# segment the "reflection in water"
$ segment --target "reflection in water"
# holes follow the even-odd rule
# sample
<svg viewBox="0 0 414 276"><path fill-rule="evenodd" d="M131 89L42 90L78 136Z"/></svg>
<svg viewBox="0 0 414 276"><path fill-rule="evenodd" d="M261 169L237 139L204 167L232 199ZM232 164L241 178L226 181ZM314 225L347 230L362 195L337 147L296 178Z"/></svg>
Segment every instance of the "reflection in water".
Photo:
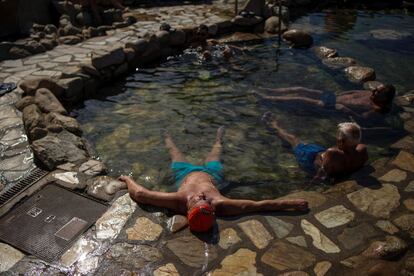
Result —
<svg viewBox="0 0 414 276"><path fill-rule="evenodd" d="M357 10L343 9L337 9L333 10L327 10L324 19L324 28L326 32L330 33L334 33L338 36L349 31L353 29L354 26L357 21Z"/></svg>
<svg viewBox="0 0 414 276"><path fill-rule="evenodd" d="M182 151L187 154L190 162L200 164L211 146L217 128L222 125L226 126L223 159L226 179L230 184L225 192L229 196L259 199L273 197L298 189L308 189L309 177L298 166L290 148L260 122L260 118L263 113L270 110L275 113L277 119L291 132L299 136L306 142L315 142L327 147L334 145L336 125L350 118L334 111L316 109L305 105L272 103L258 99L253 92L261 87L275 88L293 86L303 86L338 93L358 87L348 82L341 72L327 69L313 56L312 52L282 48L278 55L273 46L277 41L268 40L256 45L248 45L250 53L235 56L225 62L215 59L209 62L201 62L193 50L185 51L181 56L173 58L156 68L142 69L126 78L125 82L119 83L100 92L100 98L87 101L82 109L76 110L86 136L95 146L101 158L112 170L112 175L131 174L146 186L157 190L171 190L173 183L170 178L170 160L160 135L161 129L168 129ZM325 41L327 46L336 45L340 54L355 57L362 63L379 69L378 77L394 83L394 74L401 74L397 87L400 92L408 84L404 68L388 70L382 66L374 66L379 59L377 55L370 55L369 43L361 44L357 41L349 40L346 44L331 33L349 37L357 33L364 33L381 26L383 20L405 27L405 31L412 33L413 27L408 24L400 24L402 18L385 16L373 19L355 11L339 15L329 15L322 34L315 35L315 41ZM389 116L385 125L390 131L365 129L363 142L368 144L371 160L392 154L388 144L398 138L401 127L397 114ZM400 53L388 48L381 57L396 62L401 59ZM311 15L304 19L308 27L310 22L325 22L326 13ZM414 54L404 56L405 60L413 60ZM343 28L332 27L347 22ZM413 68L414 61L405 68ZM328 36L326 30L332 30Z"/></svg>

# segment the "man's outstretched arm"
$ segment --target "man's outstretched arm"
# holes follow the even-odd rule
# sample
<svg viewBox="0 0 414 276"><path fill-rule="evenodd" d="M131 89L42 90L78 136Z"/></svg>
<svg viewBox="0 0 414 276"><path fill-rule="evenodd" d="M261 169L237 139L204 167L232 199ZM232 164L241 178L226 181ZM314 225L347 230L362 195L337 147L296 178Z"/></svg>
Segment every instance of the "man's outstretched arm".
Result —
<svg viewBox="0 0 414 276"><path fill-rule="evenodd" d="M169 193L154 191L149 190L135 182L133 179L127 176L121 176L118 180L125 182L127 185L130 196L133 200L139 203L148 204L160 207L167 208L171 209L176 212L182 213L180 206L180 198L178 193Z"/></svg>
<svg viewBox="0 0 414 276"><path fill-rule="evenodd" d="M304 211L308 210L308 202L302 199L292 200L288 199L284 200L264 200L260 201L244 200L238 200L225 198L216 203L216 214L220 216L226 216L239 215L252 212L267 211L271 211L288 210L290 209L300 211Z"/></svg>

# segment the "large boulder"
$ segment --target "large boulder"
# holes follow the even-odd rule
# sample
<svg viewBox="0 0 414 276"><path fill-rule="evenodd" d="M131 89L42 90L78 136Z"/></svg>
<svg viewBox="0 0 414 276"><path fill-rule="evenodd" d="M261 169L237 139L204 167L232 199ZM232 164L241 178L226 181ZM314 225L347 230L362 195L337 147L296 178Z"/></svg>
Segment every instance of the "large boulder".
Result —
<svg viewBox="0 0 414 276"><path fill-rule="evenodd" d="M61 114L55 112L51 112L45 116L45 120L47 124L59 125L60 126L70 132L78 136L82 136L82 131L79 124L76 119L73 118L68 116L65 116Z"/></svg>
<svg viewBox="0 0 414 276"><path fill-rule="evenodd" d="M371 81L375 80L376 76L374 69L368 67L356 66L350 66L345 69L345 72L348 78L351 82L358 83L362 83L367 81Z"/></svg>
<svg viewBox="0 0 414 276"><path fill-rule="evenodd" d="M29 105L23 109L23 121L28 135L31 141L34 141L42 138L47 135L46 124L45 119L43 114L40 110L35 104L30 104L32 105Z"/></svg>
<svg viewBox="0 0 414 276"><path fill-rule="evenodd" d="M265 22L264 30L268 33L273 34L278 34L280 30L281 33L287 29L285 25L281 21L281 28L279 31L279 18L276 16L270 16Z"/></svg>
<svg viewBox="0 0 414 276"><path fill-rule="evenodd" d="M67 141L61 140L55 135L48 135L45 137L37 140L32 143L31 147L38 161L40 161L47 169L51 170L55 169L59 165L64 164L70 162L70 163L79 164L88 158L86 151L80 148L76 145Z"/></svg>
<svg viewBox="0 0 414 276"><path fill-rule="evenodd" d="M35 96L35 101L38 106L40 110L46 113L53 112L59 113L64 115L68 114L66 110L59 101L54 95L51 91L45 88L41 88L36 91Z"/></svg>
<svg viewBox="0 0 414 276"><path fill-rule="evenodd" d="M282 36L283 39L289 43L292 47L297 48L309 48L313 43L313 38L307 32L295 29L293 29L285 32Z"/></svg>
<svg viewBox="0 0 414 276"><path fill-rule="evenodd" d="M51 91L58 98L62 96L64 89L63 87L53 80L49 78L32 78L24 81L19 84L20 88L24 91L26 95L34 96L37 90L41 88L45 88Z"/></svg>

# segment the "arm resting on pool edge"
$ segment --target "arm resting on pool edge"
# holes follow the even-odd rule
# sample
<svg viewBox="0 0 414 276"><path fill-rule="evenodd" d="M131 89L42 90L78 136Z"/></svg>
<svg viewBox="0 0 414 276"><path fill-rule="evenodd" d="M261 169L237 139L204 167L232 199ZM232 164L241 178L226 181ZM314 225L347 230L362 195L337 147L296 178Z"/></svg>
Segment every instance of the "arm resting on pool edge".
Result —
<svg viewBox="0 0 414 276"><path fill-rule="evenodd" d="M130 196L135 202L140 203L153 205L159 207L168 208L174 210L172 211L180 212L179 204L180 200L178 193L169 193L154 191L149 190L135 182L132 178L125 176L121 176L118 180L123 181L127 184Z"/></svg>
<svg viewBox="0 0 414 276"><path fill-rule="evenodd" d="M260 201L246 200L240 200L224 198L219 201L215 204L216 214L220 216L228 216L239 215L252 212L265 211L293 210L304 211L308 210L308 202L302 199L292 200L288 199L284 200L264 200Z"/></svg>

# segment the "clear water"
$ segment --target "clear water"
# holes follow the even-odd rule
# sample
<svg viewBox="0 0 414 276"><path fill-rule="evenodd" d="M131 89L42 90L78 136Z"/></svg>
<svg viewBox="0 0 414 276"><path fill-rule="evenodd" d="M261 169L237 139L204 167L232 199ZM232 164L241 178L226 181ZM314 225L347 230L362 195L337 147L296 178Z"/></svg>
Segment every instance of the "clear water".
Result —
<svg viewBox="0 0 414 276"><path fill-rule="evenodd" d="M334 144L336 124L350 118L332 111L324 111L304 105L271 103L255 98L253 91L261 87L271 88L297 86L339 92L360 87L349 83L341 72L327 69L309 50L293 50L284 45L277 52L276 39L270 39L254 44L241 44L251 49L248 54L235 57L224 63L216 59L209 63L200 63L191 50L152 69L139 69L124 80L100 91L100 97L86 101L83 106L73 110L87 137L93 144L99 156L112 170L112 175L131 174L147 187L160 190L171 190L173 186L169 169L170 161L161 136L161 129L168 129L179 147L192 163L202 163L214 140L216 129L223 124L226 128L224 155L225 175L229 184L226 195L253 199L276 197L297 189L322 188L308 186L310 177L298 167L290 147L279 138L260 121L261 115L269 109L274 112L281 125L307 142L315 142L327 147ZM328 11L308 15L298 20L293 26L306 28L312 33L316 45L324 45L338 49L340 55L354 57L361 63L376 68L378 80L394 83L400 93L404 93L410 88L414 62L413 36L414 32L414 17L399 11L388 13L373 13L350 10L344 15ZM403 135L397 113L389 116L381 126L388 130L364 130L364 142L368 144L371 161L393 154L388 145ZM399 35L393 34L393 39L376 39L371 32L378 29L389 29L397 31Z"/></svg>

